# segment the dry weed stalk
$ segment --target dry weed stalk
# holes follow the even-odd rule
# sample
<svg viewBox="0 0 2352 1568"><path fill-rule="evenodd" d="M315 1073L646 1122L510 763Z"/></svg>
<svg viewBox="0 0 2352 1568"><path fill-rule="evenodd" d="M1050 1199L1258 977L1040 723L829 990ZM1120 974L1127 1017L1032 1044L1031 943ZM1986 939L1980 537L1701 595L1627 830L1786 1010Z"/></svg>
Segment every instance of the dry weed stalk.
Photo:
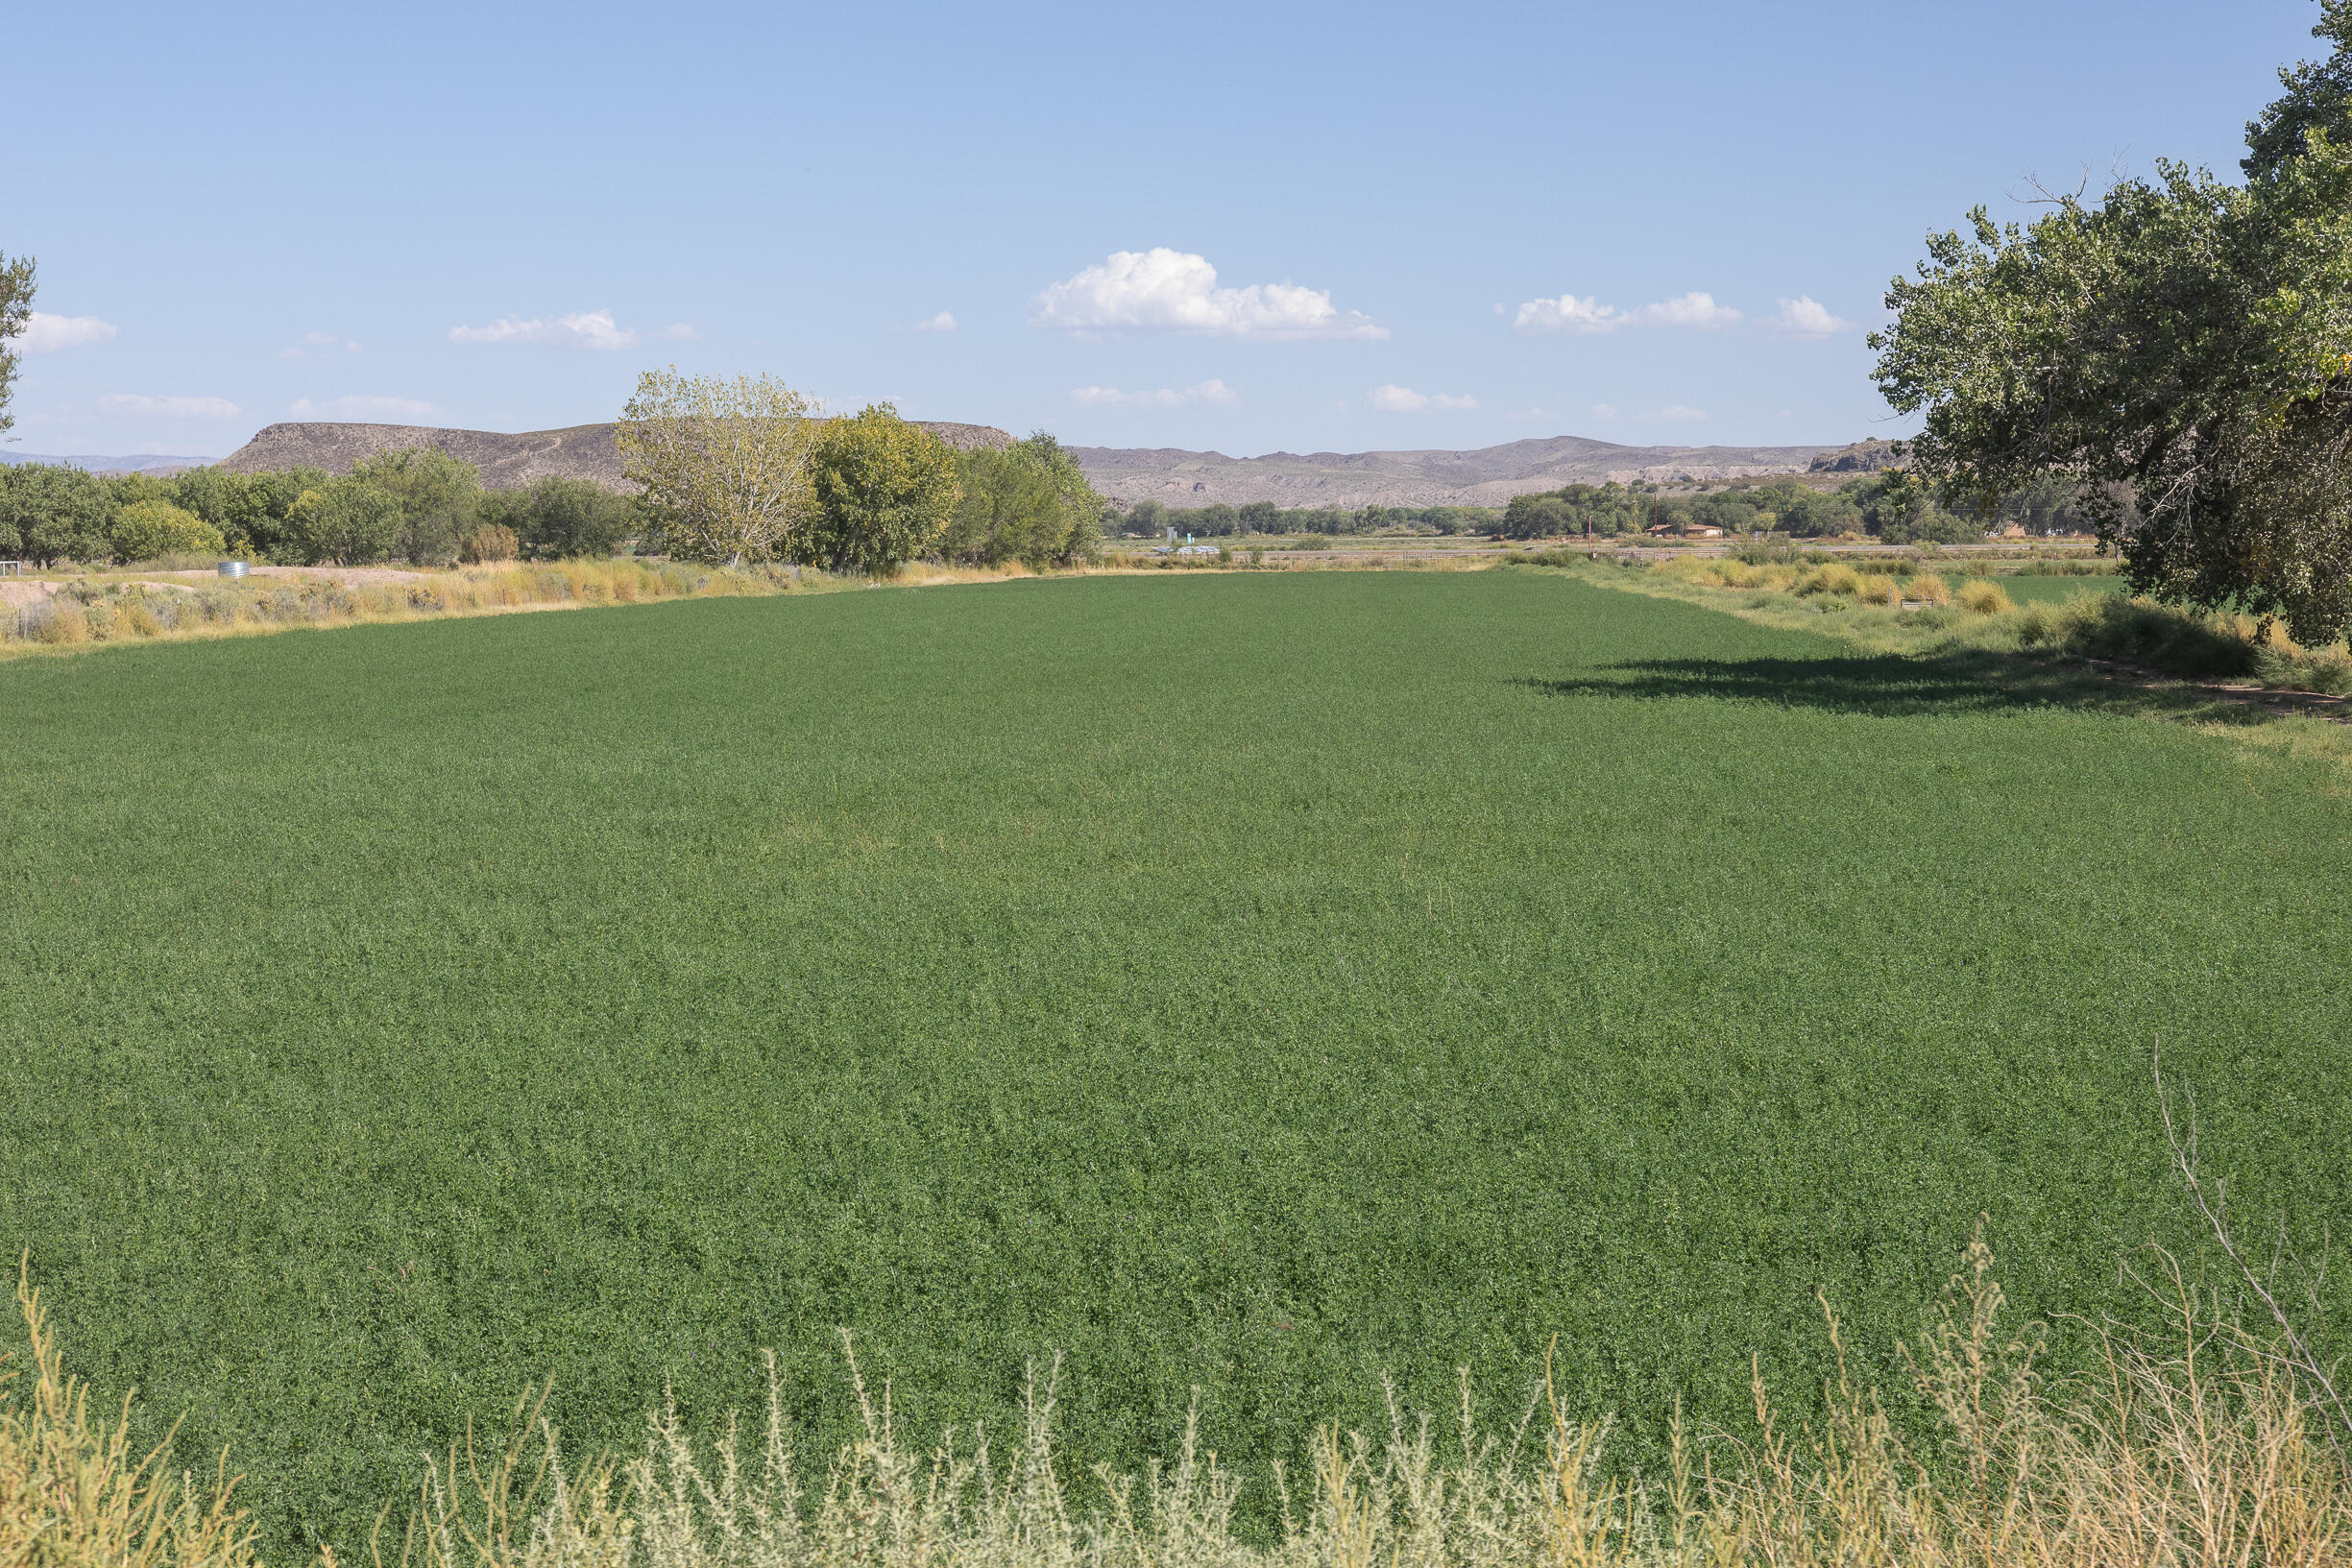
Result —
<svg viewBox="0 0 2352 1568"><path fill-rule="evenodd" d="M64 1373L54 1336L29 1279L27 1262L20 1262L19 1305L28 1332L32 1377L30 1404L15 1404L12 1388L0 1382L0 1564L32 1568L245 1568L253 1562L251 1531L230 1499L235 1482L226 1473L226 1455L207 1488L184 1473L175 1476L164 1464L171 1435L141 1457L130 1444L131 1397L112 1420L91 1414L86 1387Z"/></svg>
<svg viewBox="0 0 2352 1568"><path fill-rule="evenodd" d="M2169 1258L2144 1277L2170 1315L2161 1341L2096 1327L2092 1372L2048 1383L2037 1369L2041 1331L2008 1332L1990 1250L1978 1236L1905 1367L1915 1391L1939 1420L1936 1445L1915 1450L1879 1398L1849 1371L1839 1323L1827 1315L1837 1367L1817 1418L1790 1425L1755 1374L1755 1431L1693 1445L1677 1416L1665 1477L1612 1474L1602 1463L1609 1428L1574 1419L1547 1379L1516 1428L1501 1438L1482 1433L1465 1384L1456 1438L1443 1446L1391 1396L1384 1438L1320 1428L1303 1488L1276 1470L1284 1525L1273 1544L1253 1545L1236 1529L1240 1483L1200 1446L1197 1405L1171 1463L1135 1478L1098 1470L1104 1504L1080 1521L1057 1468L1052 1429L1059 1363L1030 1379L1019 1440L1000 1463L984 1432L919 1453L898 1434L887 1386L876 1396L844 1342L863 1433L830 1464L821 1495L805 1505L774 1380L759 1455L747 1464L733 1424L706 1454L665 1405L641 1459L569 1483L555 1460L556 1435L533 1408L517 1411L545 1453L527 1464L516 1443L487 1465L457 1452L432 1467L402 1568L2262 1568L2352 1566L2352 1487L2289 1363L2199 1294ZM465 1479L466 1494L453 1505L442 1477ZM1526 1452L1537 1413L1544 1417L1539 1455Z"/></svg>

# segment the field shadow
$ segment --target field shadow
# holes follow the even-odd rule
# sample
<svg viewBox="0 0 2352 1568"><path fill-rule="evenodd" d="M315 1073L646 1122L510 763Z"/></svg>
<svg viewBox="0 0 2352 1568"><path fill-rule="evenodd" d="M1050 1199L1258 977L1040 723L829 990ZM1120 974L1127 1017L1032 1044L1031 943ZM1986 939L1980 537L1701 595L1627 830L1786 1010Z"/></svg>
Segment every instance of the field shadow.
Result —
<svg viewBox="0 0 2352 1568"><path fill-rule="evenodd" d="M2209 688L2120 683L2076 663L1986 653L1939 656L1860 655L1821 659L1762 658L1638 660L1608 664L1578 678L1514 677L1512 684L1552 695L1638 698L1697 697L1758 702L1889 717L2012 711L2056 705L2126 713L2219 718L2238 723L2262 723L2270 715L2219 698Z"/></svg>

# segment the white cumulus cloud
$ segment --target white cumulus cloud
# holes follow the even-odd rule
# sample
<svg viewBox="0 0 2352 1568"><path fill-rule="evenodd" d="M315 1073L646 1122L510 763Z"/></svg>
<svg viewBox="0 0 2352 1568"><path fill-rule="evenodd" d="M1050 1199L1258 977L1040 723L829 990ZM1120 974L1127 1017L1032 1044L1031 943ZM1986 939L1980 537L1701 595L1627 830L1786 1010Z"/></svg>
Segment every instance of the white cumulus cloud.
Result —
<svg viewBox="0 0 2352 1568"><path fill-rule="evenodd" d="M117 334L117 327L96 317L65 317L36 311L29 314L23 331L12 340L23 351L42 353L113 340Z"/></svg>
<svg viewBox="0 0 2352 1568"><path fill-rule="evenodd" d="M958 329L958 324L954 316L945 310L934 316L917 324L913 329L920 331L934 331L951 332Z"/></svg>
<svg viewBox="0 0 2352 1568"><path fill-rule="evenodd" d="M430 401L384 396L347 396L320 402L305 398L289 404L289 412L301 420L335 420L369 422L388 419L420 420L439 415L442 411Z"/></svg>
<svg viewBox="0 0 2352 1568"><path fill-rule="evenodd" d="M1389 330L1358 312L1337 310L1328 292L1284 282L1234 288L1218 286L1216 270L1204 257L1161 247L1146 252L1118 252L1031 298L1029 325L1080 334L1125 331L1161 331L1275 341L1386 339Z"/></svg>
<svg viewBox="0 0 2352 1568"><path fill-rule="evenodd" d="M1717 303L1709 293L1694 292L1628 310L1599 303L1596 298L1564 294L1557 298L1532 300L1518 306L1514 328L1523 332L1575 331L1581 333L1598 333L1643 326L1704 328L1730 326L1741 320L1741 311Z"/></svg>
<svg viewBox="0 0 2352 1568"><path fill-rule="evenodd" d="M1467 395L1446 394L1425 395L1409 388L1394 384L1384 384L1370 390L1370 400L1374 408L1384 412L1406 413L1431 408L1454 411L1475 410L1480 406L1476 398Z"/></svg>
<svg viewBox="0 0 2352 1568"><path fill-rule="evenodd" d="M1765 323L1766 328L1780 335L1798 337L1825 337L1855 329L1855 324L1837 318L1825 306L1806 296L1778 300L1779 312Z"/></svg>
<svg viewBox="0 0 2352 1568"><path fill-rule="evenodd" d="M1594 418L1602 420L1611 420L1616 418L1619 411L1613 406L1604 402L1593 404L1590 412Z"/></svg>
<svg viewBox="0 0 2352 1568"><path fill-rule="evenodd" d="M1238 396L1220 379L1213 378L1182 389L1166 389L1128 392L1115 388L1089 386L1074 389L1071 395L1073 400L1084 405L1125 407L1175 407L1198 403L1231 403Z"/></svg>
<svg viewBox="0 0 2352 1568"><path fill-rule="evenodd" d="M1538 299L1519 305L1514 327L1522 331L1553 331L1606 332L1630 324L1633 319L1614 307L1600 305L1595 298L1565 294L1556 299Z"/></svg>
<svg viewBox="0 0 2352 1568"><path fill-rule="evenodd" d="M618 327L610 310L596 310L546 319L500 318L484 326L455 326L449 331L449 341L461 344L541 344L587 350L615 350L635 348L640 336L635 330ZM676 335L676 327L664 334Z"/></svg>
<svg viewBox="0 0 2352 1568"><path fill-rule="evenodd" d="M181 419L205 419L223 420L236 418L242 410L232 401L219 397L116 394L100 398L99 406L108 413Z"/></svg>

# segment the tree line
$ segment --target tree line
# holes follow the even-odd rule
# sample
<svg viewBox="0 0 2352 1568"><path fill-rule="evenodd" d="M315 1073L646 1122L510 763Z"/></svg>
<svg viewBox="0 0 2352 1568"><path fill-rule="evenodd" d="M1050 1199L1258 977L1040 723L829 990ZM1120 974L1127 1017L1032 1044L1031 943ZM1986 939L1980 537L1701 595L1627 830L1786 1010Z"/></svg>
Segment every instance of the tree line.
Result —
<svg viewBox="0 0 2352 1568"><path fill-rule="evenodd" d="M274 564L361 566L399 562L418 567L638 553L714 563L788 562L885 576L919 556L955 564L1060 567L1095 554L1105 505L1053 436L1041 432L998 450L958 451L880 404L844 419L817 420L790 395L711 382L727 395L692 413L693 383L652 376L668 392L636 400L621 431L625 474L644 489L620 495L588 480L546 476L521 490L484 489L476 467L431 446L376 452L341 476L312 467L238 474L206 467L174 476L101 475L56 465L0 467L0 556L36 562L128 563L193 556L229 556Z"/></svg>
<svg viewBox="0 0 2352 1568"><path fill-rule="evenodd" d="M1495 527L1501 513L1491 508L1450 506L1409 508L1373 505L1361 508L1283 508L1269 500L1240 504L1214 503L1195 508L1175 508L1153 498L1129 504L1120 520L1122 531L1131 536L1159 537L1169 528L1200 538L1254 534L1269 535L1291 534L1359 535L1389 529L1425 530L1443 535L1486 533Z"/></svg>
<svg viewBox="0 0 2352 1568"><path fill-rule="evenodd" d="M2032 534L2087 532L2092 511L2079 487L2046 474L1979 511L1956 512L1939 504L1931 493L1892 470L1849 480L1835 490L1817 490L1791 476L1734 481L1721 491L1696 495L1666 495L1646 484L1571 484L1559 491L1514 497L1496 527L1498 537L1515 539L1637 536L1662 526L1680 533L1717 527L1727 536L1765 532L1808 539L1855 534L1903 544L1969 543L2014 522Z"/></svg>

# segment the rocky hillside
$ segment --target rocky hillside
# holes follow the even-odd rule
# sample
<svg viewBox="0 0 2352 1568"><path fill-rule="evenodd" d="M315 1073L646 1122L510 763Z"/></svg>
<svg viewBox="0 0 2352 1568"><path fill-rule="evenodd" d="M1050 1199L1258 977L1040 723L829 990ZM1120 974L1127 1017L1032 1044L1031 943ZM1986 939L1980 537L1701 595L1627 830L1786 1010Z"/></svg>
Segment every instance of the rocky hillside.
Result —
<svg viewBox="0 0 2352 1568"><path fill-rule="evenodd" d="M1903 443L1870 438L1845 447L1816 455L1809 466L1809 472L1842 475L1870 473L1903 466L1907 456Z"/></svg>
<svg viewBox="0 0 2352 1568"><path fill-rule="evenodd" d="M1514 495L1556 489L1573 482L1734 478L1751 475L1804 471L1831 446L1748 447L1627 446L1572 436L1522 441L1470 451L1418 450L1352 453L1273 454L1243 459L1179 449L1070 448L1098 490L1128 503L1152 497L1174 507L1269 500L1285 507L1505 505Z"/></svg>
<svg viewBox="0 0 2352 1568"><path fill-rule="evenodd" d="M546 475L589 479L615 490L625 488L612 422L518 434L391 424L287 422L270 425L217 466L235 472L312 467L336 474L348 472L360 460L385 449L427 446L439 448L476 466L487 488L520 489ZM958 448L1005 446L1013 439L1006 432L988 426L924 422L922 426Z"/></svg>

